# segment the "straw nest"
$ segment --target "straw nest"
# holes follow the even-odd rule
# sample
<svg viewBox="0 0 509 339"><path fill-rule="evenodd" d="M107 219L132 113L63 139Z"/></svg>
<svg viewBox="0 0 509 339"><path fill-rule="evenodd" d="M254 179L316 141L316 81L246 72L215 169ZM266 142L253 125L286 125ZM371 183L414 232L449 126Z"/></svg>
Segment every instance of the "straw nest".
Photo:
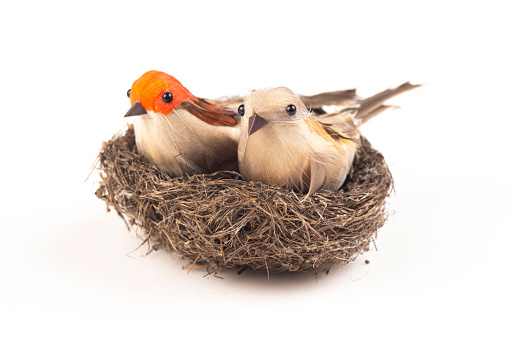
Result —
<svg viewBox="0 0 509 339"><path fill-rule="evenodd" d="M137 152L133 131L130 127L123 135L116 136L104 143L99 156L99 171L102 179L95 195L114 208L130 227L137 226L153 251L163 248L190 260L189 268L202 267L215 271L225 268L264 270L272 272L312 270L326 270L334 264L354 260L358 254L369 249L369 244L386 220L385 201L392 188L392 177L382 155L364 138L346 182L338 192L321 191L304 200L304 195L288 189L258 182L243 181L239 173L228 172L172 178L161 171Z"/></svg>

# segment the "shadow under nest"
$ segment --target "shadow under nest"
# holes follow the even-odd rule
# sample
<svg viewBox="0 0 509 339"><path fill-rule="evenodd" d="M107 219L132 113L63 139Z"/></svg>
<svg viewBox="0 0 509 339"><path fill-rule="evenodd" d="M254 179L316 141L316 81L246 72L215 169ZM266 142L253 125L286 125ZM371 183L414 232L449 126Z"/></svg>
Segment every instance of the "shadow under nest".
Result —
<svg viewBox="0 0 509 339"><path fill-rule="evenodd" d="M102 179L95 195L117 210L129 226L136 226L142 229L151 249L166 248L179 256L188 258L191 262L190 267L202 267L216 271L226 268L262 270L272 273L288 271L325 270L337 263L353 261L359 253L369 250L369 244L386 220L385 201L391 190L393 183L391 174L382 155L371 146L367 139L363 138L350 173L346 181L339 191L319 191L304 200L304 195L288 189L258 182L243 181L237 172L219 172L208 175L197 175L173 178L161 171L137 152L133 129L129 128L124 135L116 136L104 143L99 156L99 171Z"/></svg>

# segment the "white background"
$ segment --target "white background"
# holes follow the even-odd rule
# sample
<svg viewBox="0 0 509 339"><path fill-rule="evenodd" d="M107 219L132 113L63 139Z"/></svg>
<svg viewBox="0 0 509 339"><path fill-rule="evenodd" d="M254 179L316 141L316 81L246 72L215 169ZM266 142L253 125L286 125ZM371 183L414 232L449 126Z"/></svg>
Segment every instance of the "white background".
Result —
<svg viewBox="0 0 509 339"><path fill-rule="evenodd" d="M508 269L507 241L508 231L507 127L508 119L508 12L503 1L369 1L295 1L287 3L256 1L250 3L213 1L190 4L183 1L4 2L0 7L1 60L0 89L2 124L2 218L0 244L0 335L5 338L66 337L102 338L209 337L396 337L507 337ZM102 143L126 125L123 116L130 106L125 93L135 79L152 68L174 75L196 95L209 98L247 93L251 89L283 85L304 94L356 87L363 97L407 81L426 85L390 101L402 108L386 112L363 127L363 133L385 156L395 177L396 193L390 201L394 214L378 234L377 247L354 262L317 278L307 274L267 274L224 272L219 277L204 276L206 272L181 270L187 262L162 251L145 256L146 246L136 250L142 240L126 230L122 221L94 196L97 176L84 183Z"/></svg>

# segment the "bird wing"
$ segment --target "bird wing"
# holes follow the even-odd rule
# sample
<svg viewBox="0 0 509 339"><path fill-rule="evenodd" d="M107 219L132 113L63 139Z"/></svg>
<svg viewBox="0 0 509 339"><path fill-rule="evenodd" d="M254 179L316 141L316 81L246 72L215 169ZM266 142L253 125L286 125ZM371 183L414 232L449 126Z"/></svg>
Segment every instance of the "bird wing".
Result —
<svg viewBox="0 0 509 339"><path fill-rule="evenodd" d="M351 89L347 90L343 90L330 92L326 92L311 96L307 96L301 95L299 97L308 108L309 106L311 110L320 109L326 105L335 105L339 106L350 105L356 103L358 98L357 97L355 89Z"/></svg>
<svg viewBox="0 0 509 339"><path fill-rule="evenodd" d="M233 126L237 124L239 118L237 113L226 109L224 107L210 103L204 99L200 98L196 98L185 101L180 104L181 108L185 109L187 111L208 124L216 126Z"/></svg>
<svg viewBox="0 0 509 339"><path fill-rule="evenodd" d="M342 132L338 129L332 126L327 125L315 120L310 118L306 118L305 120L307 124L312 131L317 134L340 151L344 153L345 151L345 146L355 147L355 140L351 137Z"/></svg>
<svg viewBox="0 0 509 339"><path fill-rule="evenodd" d="M310 179L308 196L321 189L338 189L344 181L349 170L356 152L359 134L357 130L353 130L350 136L335 127L324 124L312 118L306 118L305 120L312 133L316 135L323 140L326 144L313 142L309 145L314 149L313 154L310 158ZM334 146L332 148L326 146L326 145ZM334 153L334 148L338 151Z"/></svg>

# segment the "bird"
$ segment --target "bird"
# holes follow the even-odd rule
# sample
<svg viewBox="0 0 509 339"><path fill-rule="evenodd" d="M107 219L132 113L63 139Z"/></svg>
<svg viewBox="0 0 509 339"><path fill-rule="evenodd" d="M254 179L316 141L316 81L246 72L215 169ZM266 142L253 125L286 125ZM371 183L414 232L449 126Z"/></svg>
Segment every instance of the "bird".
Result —
<svg viewBox="0 0 509 339"><path fill-rule="evenodd" d="M131 103L131 107L124 117L132 117L136 144L138 151L165 172L173 176L177 176L210 173L220 170L237 170L238 166L237 155L237 146L239 136L237 106L231 109L195 96L174 77L163 72L152 70L145 73L133 83L127 94Z"/></svg>
<svg viewBox="0 0 509 339"><path fill-rule="evenodd" d="M236 110L245 98L239 97L221 100L206 99L195 96L174 77L164 72L152 70L145 73L135 81L127 92L131 105L125 116L131 118L135 134L135 140L138 151L163 171L175 177L187 175L211 173L222 170L238 171L238 143L240 136L240 116ZM300 97L313 109L321 113L323 105L344 105L356 102L356 90L342 90Z"/></svg>
<svg viewBox="0 0 509 339"><path fill-rule="evenodd" d="M358 127L373 117L393 106L383 105L384 101L394 96L419 86L407 82L394 89L389 89L364 100L359 100L337 112L319 116L312 114L300 98L286 87L268 88L258 90L248 95L237 110L241 116L238 156L240 174L245 180L262 182L289 188L306 194L306 198L319 190L338 190L344 182L349 172L361 141Z"/></svg>

